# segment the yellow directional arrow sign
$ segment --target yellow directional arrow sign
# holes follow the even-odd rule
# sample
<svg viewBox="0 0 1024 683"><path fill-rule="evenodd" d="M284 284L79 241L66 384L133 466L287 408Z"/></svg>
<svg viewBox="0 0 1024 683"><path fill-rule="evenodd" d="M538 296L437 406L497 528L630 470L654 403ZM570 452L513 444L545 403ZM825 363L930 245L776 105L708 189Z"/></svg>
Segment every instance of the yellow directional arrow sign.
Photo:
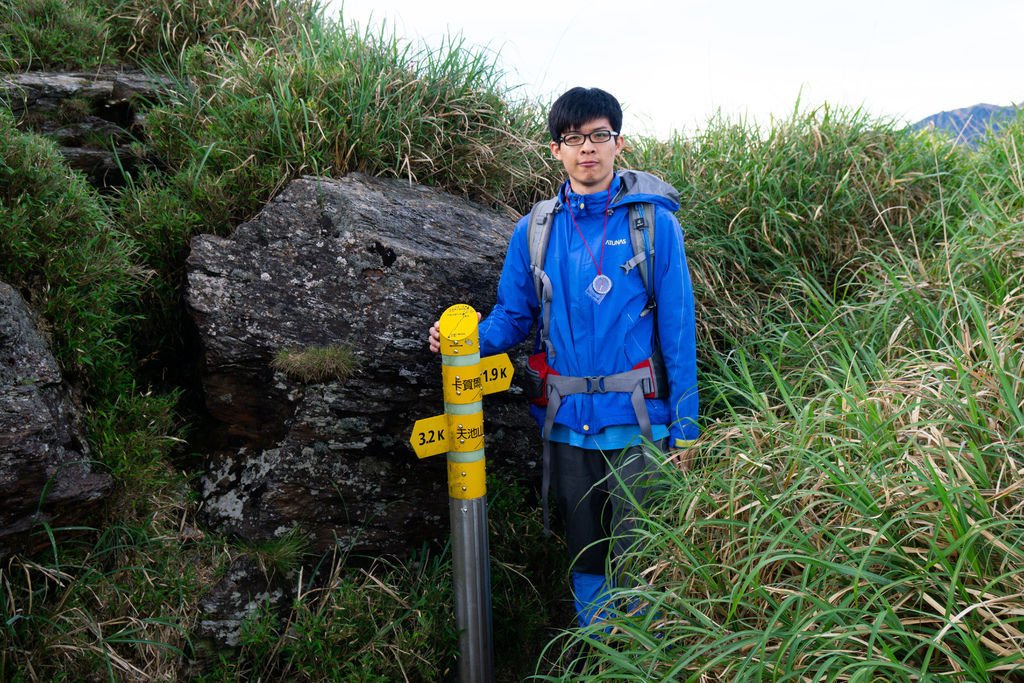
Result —
<svg viewBox="0 0 1024 683"><path fill-rule="evenodd" d="M446 433L448 426L446 413L432 417L420 419L415 422L410 442L414 451L420 459L448 452Z"/></svg>
<svg viewBox="0 0 1024 683"><path fill-rule="evenodd" d="M513 366L509 356L505 353L494 355L480 359L481 375L483 382L483 394L489 394L504 391L510 389L513 372Z"/></svg>
<svg viewBox="0 0 1024 683"><path fill-rule="evenodd" d="M449 415L443 414L416 420L409 442L417 456L421 459L451 451L468 449L467 442L472 446L482 437L482 417L465 416L451 427ZM443 380L448 400L452 403L465 403L479 400L479 396L509 390L513 374L513 365L508 355L503 353L480 359L478 366L471 366L474 370L479 368L479 373L467 376L464 368L449 366L443 367ZM448 432L452 430L457 443L448 439Z"/></svg>

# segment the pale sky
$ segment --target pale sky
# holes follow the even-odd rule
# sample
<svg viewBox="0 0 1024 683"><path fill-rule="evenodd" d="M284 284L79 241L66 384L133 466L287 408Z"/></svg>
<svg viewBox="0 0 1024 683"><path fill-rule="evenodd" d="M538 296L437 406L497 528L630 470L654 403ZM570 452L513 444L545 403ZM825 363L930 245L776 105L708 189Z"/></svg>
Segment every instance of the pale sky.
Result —
<svg viewBox="0 0 1024 683"><path fill-rule="evenodd" d="M1005 105L1024 103L1024 51L1020 46L1024 20L1024 0L861 0L842 2L802 0L604 0L549 2L530 0L330 0L333 12L343 7L344 22L385 29L414 44L439 45L445 35L461 35L467 44L493 53L515 95L548 103L564 90L577 85L601 87L615 95L624 106L624 134L641 133L665 138L674 129L690 135L717 112L734 121L745 117L764 126L773 118L788 118L799 99L802 110L828 105L864 109L872 115L909 123L939 112L982 103Z"/></svg>

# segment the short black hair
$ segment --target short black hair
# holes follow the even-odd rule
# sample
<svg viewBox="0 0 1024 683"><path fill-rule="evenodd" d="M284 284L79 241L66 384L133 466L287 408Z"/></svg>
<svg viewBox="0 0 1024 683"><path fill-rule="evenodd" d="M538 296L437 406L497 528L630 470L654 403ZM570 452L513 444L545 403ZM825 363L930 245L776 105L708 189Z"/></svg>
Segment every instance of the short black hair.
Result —
<svg viewBox="0 0 1024 683"><path fill-rule="evenodd" d="M615 97L609 93L597 88L574 87L563 94L556 100L549 111L548 120L549 132L553 141L558 142L563 134L570 129L577 129L589 121L607 117L615 132L621 132L622 114L621 106Z"/></svg>

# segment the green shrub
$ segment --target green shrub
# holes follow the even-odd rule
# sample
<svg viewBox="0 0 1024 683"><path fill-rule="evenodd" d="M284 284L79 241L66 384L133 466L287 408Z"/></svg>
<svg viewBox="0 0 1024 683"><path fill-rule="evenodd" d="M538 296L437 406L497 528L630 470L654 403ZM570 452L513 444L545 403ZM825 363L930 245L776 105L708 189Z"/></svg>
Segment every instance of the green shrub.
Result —
<svg viewBox="0 0 1024 683"><path fill-rule="evenodd" d="M319 17L322 11L318 0L201 0L197 1L175 0L4 0L0 5L0 72L9 72L48 69L85 69L125 63L175 69L179 61L193 48L206 45L225 50L250 38L271 39L301 33L302 28Z"/></svg>
<svg viewBox="0 0 1024 683"><path fill-rule="evenodd" d="M146 275L135 260L136 245L111 222L101 199L82 177L68 168L52 143L38 136L17 132L9 112L0 111L0 222L6 227L0 237L0 277L27 293L30 302L45 320L59 362L75 383L100 400L112 400L132 385L130 357L126 351L129 321L124 312L126 303L134 299Z"/></svg>
<svg viewBox="0 0 1024 683"><path fill-rule="evenodd" d="M870 119L861 112L825 109L796 114L764 131L750 124L714 119L693 139L678 137L668 142L642 141L631 148L624 163L653 169L680 189L682 208L678 216L687 236L688 252L703 335L720 353L776 321L795 320L803 316L802 301L790 299L789 280L810 277L835 296L859 298L859 267L879 253L897 253L915 244L924 249L942 237L934 231L936 211L962 213L953 201L941 207L940 182L956 190L968 172L963 153L923 134L894 129L893 124Z"/></svg>
<svg viewBox="0 0 1024 683"><path fill-rule="evenodd" d="M973 194L976 210L953 222L937 206L929 212L936 225L922 226L935 240L876 255L861 268L858 299L836 299L808 276L790 278L785 287L809 303L789 322L780 320L739 341L732 352L714 357L700 380L715 420L706 422L695 471L684 474L668 465L662 475L667 484L630 559L633 580L617 594L609 635L595 627L567 634L553 649L575 644L582 675L571 680L872 680L1012 681L1024 667L1019 635L1024 629L1021 496L1016 474L1024 465L1018 445L1024 430L1024 327L1016 303L1024 284L1019 214L1007 213L1000 197L955 184L944 189L945 206L963 205ZM567 680L558 667L541 680Z"/></svg>
<svg viewBox="0 0 1024 683"><path fill-rule="evenodd" d="M0 72L52 69L87 69L113 61L114 55L109 51L109 29L99 9L100 2L69 3L63 0L7 0L0 3Z"/></svg>
<svg viewBox="0 0 1024 683"><path fill-rule="evenodd" d="M997 204L1001 210L1008 214L1019 216L1024 209L1024 178L1020 173L1022 154L1024 150L1024 113L1018 112L1016 118L1005 126L996 134L987 136L981 140L978 151L974 158L976 163L972 169L978 178L970 199L973 207L984 211L984 205L989 202Z"/></svg>
<svg viewBox="0 0 1024 683"><path fill-rule="evenodd" d="M552 186L551 163L535 135L540 129L538 118L526 105L510 105L493 64L455 44L438 50L415 53L392 37L347 33L340 24L316 24L302 37L270 47L255 41L242 42L233 51L207 54L212 63L208 71L189 74L194 87L181 86L174 101L150 114L149 125L155 149L181 179L173 184L192 187L192 206L207 227L221 232L254 214L278 190L296 176L308 173L339 176L354 170L376 175L388 175L434 185L490 203L522 209Z"/></svg>
<svg viewBox="0 0 1024 683"><path fill-rule="evenodd" d="M322 11L320 0L113 0L106 3L111 9L109 21L119 46L126 58L136 62L161 62L165 65L174 64L193 47L206 45L227 51L249 39L277 40L300 34L306 27L320 19Z"/></svg>

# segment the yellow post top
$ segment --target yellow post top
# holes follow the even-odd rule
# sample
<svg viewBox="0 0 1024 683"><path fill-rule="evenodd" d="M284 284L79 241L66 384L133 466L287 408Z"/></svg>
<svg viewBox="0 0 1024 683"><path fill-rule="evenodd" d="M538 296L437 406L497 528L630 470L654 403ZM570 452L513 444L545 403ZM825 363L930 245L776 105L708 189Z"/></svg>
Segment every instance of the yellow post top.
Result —
<svg viewBox="0 0 1024 683"><path fill-rule="evenodd" d="M455 356L462 356L479 352L478 323L478 317L476 311L467 304L456 304L445 310L440 319L439 331L440 335L440 350L442 355Z"/></svg>

